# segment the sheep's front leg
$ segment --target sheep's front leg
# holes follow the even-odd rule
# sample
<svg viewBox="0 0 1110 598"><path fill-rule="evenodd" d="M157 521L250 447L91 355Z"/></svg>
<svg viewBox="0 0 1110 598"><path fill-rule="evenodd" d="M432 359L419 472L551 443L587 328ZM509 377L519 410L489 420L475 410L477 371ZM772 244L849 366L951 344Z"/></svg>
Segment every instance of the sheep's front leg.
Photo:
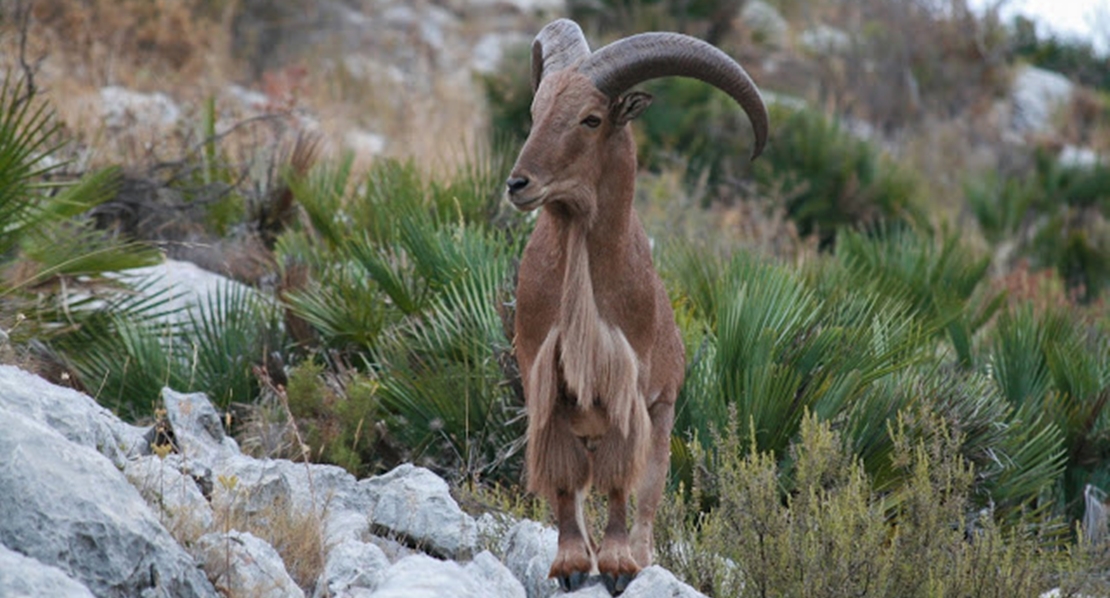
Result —
<svg viewBox="0 0 1110 598"><path fill-rule="evenodd" d="M648 410L651 421L650 452L644 471L636 488L637 510L631 534L631 545L634 558L641 568L651 566L653 559L653 524L656 512L661 502L669 470L670 456L670 442L674 419L674 402L657 402Z"/></svg>
<svg viewBox="0 0 1110 598"><path fill-rule="evenodd" d="M557 520L559 536L556 556L549 572L549 577L557 579L565 592L572 592L581 587L587 580L594 567L594 556L584 517L584 503L587 487L574 491L556 490L552 505Z"/></svg>
<svg viewBox="0 0 1110 598"><path fill-rule="evenodd" d="M609 490L609 518L598 556L598 570L610 594L615 595L622 593L640 570L631 553L627 525L627 493L622 487Z"/></svg>

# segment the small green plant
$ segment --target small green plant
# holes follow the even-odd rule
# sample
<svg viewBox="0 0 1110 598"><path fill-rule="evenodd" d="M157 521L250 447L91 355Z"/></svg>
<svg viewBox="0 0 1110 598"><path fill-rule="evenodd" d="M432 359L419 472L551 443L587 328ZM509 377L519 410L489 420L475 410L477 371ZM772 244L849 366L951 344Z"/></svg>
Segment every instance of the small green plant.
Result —
<svg viewBox="0 0 1110 598"><path fill-rule="evenodd" d="M944 329L961 365L971 366L973 361L973 337L999 309L1006 296L985 286L990 262L989 256L976 254L955 231L930 236L907 229L879 227L868 234L852 231L843 233L837 246L837 258L846 266L848 276L857 288L872 286L875 291L893 299L907 302L915 316L930 326Z"/></svg>
<svg viewBox="0 0 1110 598"><path fill-rule="evenodd" d="M253 365L264 362L271 351L281 352L285 340L277 322L274 307L248 288L229 284L220 287L190 314L166 314L164 307L168 291L147 295L128 295L97 310L84 326L54 340L53 345L84 385L95 390L102 403L135 416L149 413L162 387L167 386L184 391L204 390L221 409L227 409L234 402L245 402L255 399L258 385L252 372Z"/></svg>
<svg viewBox="0 0 1110 598"><path fill-rule="evenodd" d="M355 372L345 379L325 373L323 365L305 360L290 372L286 390L291 414L299 424L305 442L309 449L309 456L313 461L331 463L342 467L359 477L379 470L376 448L379 420L381 416L376 383Z"/></svg>

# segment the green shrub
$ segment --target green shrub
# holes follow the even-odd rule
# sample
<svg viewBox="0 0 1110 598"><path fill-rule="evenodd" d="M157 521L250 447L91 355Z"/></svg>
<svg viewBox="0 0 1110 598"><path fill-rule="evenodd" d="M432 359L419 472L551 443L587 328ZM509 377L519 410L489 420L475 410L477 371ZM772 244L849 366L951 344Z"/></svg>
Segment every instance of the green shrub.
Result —
<svg viewBox="0 0 1110 598"><path fill-rule="evenodd" d="M164 306L172 291L148 295L126 295L91 310L91 317L80 327L53 340L52 345L82 383L102 404L133 417L151 414L164 385L183 392L201 391L206 392L217 407L226 410L235 402L245 403L257 398L258 386L252 368L265 362L270 353L284 354L285 337L278 324L276 310L252 289L228 285L220 287L189 315L167 313Z"/></svg>
<svg viewBox="0 0 1110 598"><path fill-rule="evenodd" d="M837 258L845 264L850 279L858 287L873 286L875 291L891 298L908 302L914 314L929 325L943 328L947 333L953 349L962 365L971 367L973 359L972 341L975 334L998 310L1006 296L988 288L985 284L990 263L989 256L976 254L955 231L939 234L934 237L905 229L880 227L868 234L851 231L842 234L836 252Z"/></svg>
<svg viewBox="0 0 1110 598"><path fill-rule="evenodd" d="M1059 494L1058 503L1066 507L1068 516L1079 519L1083 489L1087 483L1102 487L1110 485L1110 469L1107 465L1107 457L1110 453L1110 410L1106 407L1110 396L1110 349L1106 342L1105 331L1089 325L1078 316L1060 309L1035 310L1029 305L1022 305L1002 313L986 342L992 368L991 373L1003 396L1018 409L1037 414L1060 430L1065 442L1067 468L1059 486L1050 490Z"/></svg>
<svg viewBox="0 0 1110 598"><path fill-rule="evenodd" d="M1058 72L1087 86L1110 91L1110 58L1099 54L1090 42L1064 39L1050 33L1045 36L1038 35L1034 21L1022 16L1016 16L1012 24L1013 34L1013 50L1016 55L1039 67Z"/></svg>
<svg viewBox="0 0 1110 598"><path fill-rule="evenodd" d="M376 450L380 410L376 383L357 373L351 373L347 379L325 372L323 365L306 360L290 371L286 392L290 411L295 419L302 438L309 450L309 457L314 461L334 464L343 467L358 477L377 472L381 467L381 459Z"/></svg>
<svg viewBox="0 0 1110 598"><path fill-rule="evenodd" d="M734 409L725 428L713 437L718 449L709 455L693 444L702 474L690 489L665 502L655 529L659 562L712 596L900 596L1035 596L1061 583L1061 573L1087 563L1056 551L1046 551L1035 536L1001 530L971 500L976 470L960 456L961 437L934 419L930 436L913 436L901 417L887 429L894 447L890 465L905 481L896 492L877 492L860 462L848 452L834 427L810 414L803 418L798 439L789 449L793 472L786 482L777 456L756 448L754 426L744 432ZM709 487L719 501L707 512L695 508Z"/></svg>
<svg viewBox="0 0 1110 598"><path fill-rule="evenodd" d="M678 302L691 355L686 382L679 398L675 432L682 438L697 438L704 451L714 452L709 429L733 410L754 426L750 438L757 450L779 456L781 466L789 472L788 446L796 438L806 412L837 425L852 457L861 461L879 490L894 491L902 481L889 466L895 448L886 432L900 411L919 416L907 422L914 434L927 434L923 423L934 416L962 434L961 456L981 469L972 498L982 506L994 503L999 519L1014 523L1042 508L1059 515L1063 504L1045 498L1045 490L1060 482L1066 463L1065 436L1051 419L1007 402L993 380L972 366L990 361L973 341L1000 300L981 289L982 263L951 239L938 245L933 239L883 234L870 237L853 234L836 258L817 259L804 273L739 253L728 260L710 259L695 251L681 250L661 260ZM688 451L675 450L674 469L679 479L689 482L695 466Z"/></svg>
<svg viewBox="0 0 1110 598"><path fill-rule="evenodd" d="M886 222L892 224L925 224L916 196L918 186L914 177L867 142L857 139L841 129L838 123L812 110L790 110L772 107L771 117L775 132L753 170L754 178L764 189L775 190L785 199L788 214L797 224L801 235L817 235L823 248L831 248L839 230Z"/></svg>

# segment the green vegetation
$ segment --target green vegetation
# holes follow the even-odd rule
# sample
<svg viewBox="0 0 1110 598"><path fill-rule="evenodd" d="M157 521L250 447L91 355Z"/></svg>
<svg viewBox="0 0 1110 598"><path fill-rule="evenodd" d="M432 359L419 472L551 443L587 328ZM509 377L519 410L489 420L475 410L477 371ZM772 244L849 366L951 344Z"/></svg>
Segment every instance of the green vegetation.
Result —
<svg viewBox="0 0 1110 598"><path fill-rule="evenodd" d="M789 452L792 474L785 473L774 454L755 449L754 430L745 431L733 410L724 429L713 434L717 451L710 457L694 446L703 474L689 493L679 492L675 501L666 503L657 526L659 561L711 596L1037 596L1051 579L1065 592L1103 591L1089 571L1097 569L1102 556L1077 546L1072 552L1046 552L1036 531L999 528L988 509L978 510L973 500L975 468L960 456L961 437L942 422L926 417L927 435L913 434L902 417L890 425L891 465L905 482L897 491L876 492L875 483L857 457L845 448L845 438L829 423L807 414ZM719 499L714 509L693 516L707 488Z"/></svg>
<svg viewBox="0 0 1110 598"><path fill-rule="evenodd" d="M1106 221L1110 210L1110 167L1103 165L1090 167L1061 165L1044 151L1034 155L1031 168L1005 176L986 174L971 180L966 187L968 204L987 240L996 245L1009 247L1009 260L1027 259L1033 268L1056 270L1074 297L1085 303L1095 301L1110 284L1110 224Z"/></svg>

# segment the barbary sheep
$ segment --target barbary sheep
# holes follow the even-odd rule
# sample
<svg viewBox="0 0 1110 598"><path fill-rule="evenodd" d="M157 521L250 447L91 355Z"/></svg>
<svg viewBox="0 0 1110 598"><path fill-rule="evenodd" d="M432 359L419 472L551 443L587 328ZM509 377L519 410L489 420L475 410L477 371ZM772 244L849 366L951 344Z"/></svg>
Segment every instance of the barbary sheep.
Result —
<svg viewBox="0 0 1110 598"><path fill-rule="evenodd" d="M668 76L694 77L722 89L738 102L751 121L755 137L753 159L763 150L769 122L759 91L742 67L720 50L694 37L664 32L645 33L622 39L591 53L580 27L564 18L543 27L532 45L533 126L507 181L507 197L519 211L542 209L521 260L516 298L515 349L524 385L528 423L528 489L550 500L559 531L558 551L549 573L569 592L581 586L593 572L599 573L611 594L620 593L641 569L652 563L652 527L668 473L675 400L684 379L685 351L668 297L652 262L649 240L632 207L637 166L635 145L628 124L651 104L651 95L628 89L646 80ZM582 505L591 485L608 496L608 523L599 546L590 539ZM632 492L637 500L631 535L627 530L626 512Z"/></svg>

